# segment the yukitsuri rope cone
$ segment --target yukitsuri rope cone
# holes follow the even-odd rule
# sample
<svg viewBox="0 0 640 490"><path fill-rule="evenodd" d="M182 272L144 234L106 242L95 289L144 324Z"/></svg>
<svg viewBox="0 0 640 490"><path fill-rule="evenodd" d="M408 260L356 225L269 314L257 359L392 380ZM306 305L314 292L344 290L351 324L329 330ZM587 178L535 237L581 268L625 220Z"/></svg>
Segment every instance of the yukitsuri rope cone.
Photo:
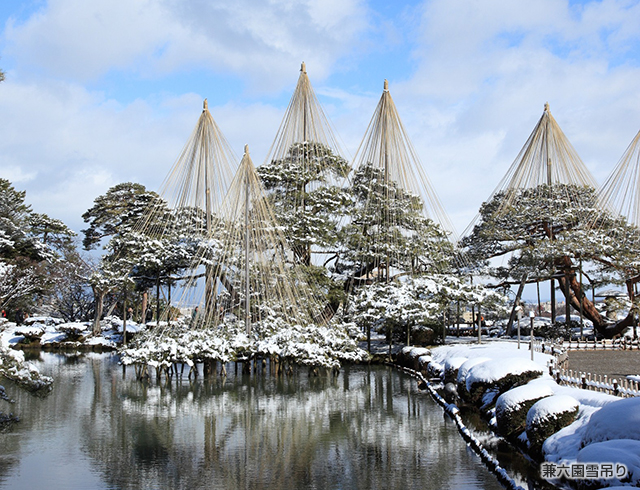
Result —
<svg viewBox="0 0 640 490"><path fill-rule="evenodd" d="M205 306L205 312L198 320L198 324L208 326L241 321L246 335L251 335L253 326L269 319L273 321L283 321L287 324L324 322L318 313L321 309L306 282L297 272L291 252L282 229L276 220L248 151L245 145L245 152L235 177L220 210L219 217L209 237L209 243L194 260L194 269L203 264L211 271L216 284L213 297L203 297L200 303ZM186 289L197 286L187 283Z"/></svg>
<svg viewBox="0 0 640 490"><path fill-rule="evenodd" d="M480 212L465 230L462 243L472 255L480 254L479 260L489 260L494 257L511 256L510 247L517 251L521 246L513 246L519 239L547 243L549 250L559 243L556 239L560 233L569 229L567 223L587 223L597 208L595 181L551 114L549 104L545 103L543 114L514 161L491 195L483 205ZM553 277L559 264L536 256L534 252L528 260L542 262L537 277L530 277L531 273L523 273L517 278L520 284L511 315L510 326L514 320L516 307L526 283L551 278L552 317L555 317L555 286ZM484 235L493 237L497 245L489 250L481 249ZM564 268L571 268L571 261L568 257Z"/></svg>
<svg viewBox="0 0 640 490"><path fill-rule="evenodd" d="M608 178L601 188L599 194L601 201L614 211L626 217L629 223L640 229L640 130L631 142Z"/></svg>
<svg viewBox="0 0 640 490"><path fill-rule="evenodd" d="M170 316L171 296L169 291L164 311L160 312L160 282L172 285L178 282L177 277L193 286L194 281L205 282L202 286L209 296L213 295L213 285L212 271L201 266L189 267L191 256L203 247L207 248L208 240L217 225L219 209L235 174L238 160L208 109L208 103L205 98L202 112L193 131L171 170L162 183L159 194L160 198L136 227L139 236L151 241L151 247L156 248L156 255L162 255L164 259L174 256L174 267L169 269L156 265L152 256L144 269L157 271L156 293L158 297L156 317ZM184 296L181 300L181 307L190 304ZM183 294L190 291L183 289ZM162 275L166 280L160 281Z"/></svg>
<svg viewBox="0 0 640 490"><path fill-rule="evenodd" d="M595 180L551 114L548 103L545 103L543 114L512 164L487 200L489 201L500 192L504 197L497 213L503 213L526 188L543 197L549 197L552 191L558 199L570 201L579 199L577 195L581 187L598 188ZM464 235L471 230L478 220L479 214L466 229ZM552 220L554 209L550 207L549 212Z"/></svg>
<svg viewBox="0 0 640 490"><path fill-rule="evenodd" d="M171 170L161 185L159 194L170 210L179 216L192 214L197 234L207 234L210 230L216 214L228 190L237 168L238 159L210 113L207 100L205 98L202 112L193 131ZM153 210L141 224L142 230L148 229L157 218ZM160 229L160 236L164 230Z"/></svg>
<svg viewBox="0 0 640 490"><path fill-rule="evenodd" d="M258 171L274 207L278 221L282 224L297 261L306 266L311 265L317 256L324 262L335 253L340 217L346 205L343 189L350 168L330 122L324 112L312 88L305 66L303 62L297 84L274 141L263 164Z"/></svg>
<svg viewBox="0 0 640 490"><path fill-rule="evenodd" d="M599 335L611 336L620 333L631 320L631 316L612 325L597 310L584 291L583 272L587 270L597 276L602 271L609 274L620 272L630 264L627 258L634 234L623 220L611 215L609 205L598 193L595 181L551 114L547 103L543 115L506 174L469 227L462 242L468 252L476 258L478 263L500 257L504 265L494 275L502 277L507 284L520 283L512 311L510 325L514 320L517 303L526 284L550 279L551 317L555 322L555 281L557 280L565 297L565 313L568 318L571 309L592 321Z"/></svg>
<svg viewBox="0 0 640 490"><path fill-rule="evenodd" d="M276 220L246 146L244 156L208 234L192 260L189 270L203 272L189 276L183 287L183 297L192 302L195 294L200 310L192 318L187 328L177 329L171 325L149 332L124 353L122 362L171 370L178 363L194 364L203 361L205 372L212 372L214 362L222 362L222 373L226 373L224 365L228 361L251 360L257 356L277 360L278 367L283 360L313 367L338 368L341 360L360 361L367 356L349 336L344 327L326 325L321 304L304 276L296 266L282 230ZM207 286L203 288L201 282L203 275Z"/></svg>
<svg viewBox="0 0 640 490"><path fill-rule="evenodd" d="M452 270L453 242L457 240L453 227L428 179L416 152L403 125L385 79L383 92L354 159L354 174L352 178L352 188L355 210L347 227L352 253L354 283L376 281L390 282L396 277L425 273L443 273Z"/></svg>

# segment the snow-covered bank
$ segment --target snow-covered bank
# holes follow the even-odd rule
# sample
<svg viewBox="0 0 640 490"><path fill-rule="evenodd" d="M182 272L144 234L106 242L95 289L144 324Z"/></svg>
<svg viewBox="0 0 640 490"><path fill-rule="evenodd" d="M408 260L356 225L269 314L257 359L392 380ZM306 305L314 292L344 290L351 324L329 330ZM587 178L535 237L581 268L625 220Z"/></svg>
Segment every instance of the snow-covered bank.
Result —
<svg viewBox="0 0 640 490"><path fill-rule="evenodd" d="M399 357L399 361L430 376L438 374L444 382L448 382L445 392L451 395L455 387L461 403L473 403L487 416L495 432L518 444L529 455L541 462L541 475L553 483L565 482L577 488L597 488L617 485L640 486L640 398L623 399L612 395L558 385L549 374L548 362L553 362L553 356L535 352L533 362L526 344L520 350L515 343L498 341L485 344L460 344L437 347L428 352L420 348L405 348Z"/></svg>

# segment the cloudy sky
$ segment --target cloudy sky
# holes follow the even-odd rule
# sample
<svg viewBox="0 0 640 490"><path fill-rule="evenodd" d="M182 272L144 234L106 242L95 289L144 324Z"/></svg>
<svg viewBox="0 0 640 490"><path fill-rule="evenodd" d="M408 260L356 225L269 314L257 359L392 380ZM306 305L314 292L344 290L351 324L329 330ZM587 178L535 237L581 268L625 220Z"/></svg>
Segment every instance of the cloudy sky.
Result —
<svg viewBox="0 0 640 490"><path fill-rule="evenodd" d="M511 164L549 101L552 113L599 183L604 181L640 127L640 2L627 0L580 1L546 0L429 0L423 1L343 0L1 0L0 66L7 75L0 87L0 174L26 193L33 210L61 219L77 231L84 227L81 217L96 197L118 182L135 181L157 191L199 118L204 98L208 98L210 111L238 155L248 143L255 163L261 164L273 140L298 77L301 61L306 62L309 77L349 156L355 153L383 88L383 79L389 79L391 94L430 179L459 233L465 228Z"/></svg>

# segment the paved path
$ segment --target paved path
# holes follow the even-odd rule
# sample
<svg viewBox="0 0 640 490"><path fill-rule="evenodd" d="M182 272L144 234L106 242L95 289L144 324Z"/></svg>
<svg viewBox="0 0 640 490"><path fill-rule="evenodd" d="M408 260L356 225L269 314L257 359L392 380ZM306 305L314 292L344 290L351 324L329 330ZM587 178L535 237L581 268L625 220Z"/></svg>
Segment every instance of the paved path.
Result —
<svg viewBox="0 0 640 490"><path fill-rule="evenodd" d="M578 351L571 350L568 354L568 368L574 370L617 378L622 378L628 375L640 375L640 351L636 350L631 351L617 350L576 350Z"/></svg>

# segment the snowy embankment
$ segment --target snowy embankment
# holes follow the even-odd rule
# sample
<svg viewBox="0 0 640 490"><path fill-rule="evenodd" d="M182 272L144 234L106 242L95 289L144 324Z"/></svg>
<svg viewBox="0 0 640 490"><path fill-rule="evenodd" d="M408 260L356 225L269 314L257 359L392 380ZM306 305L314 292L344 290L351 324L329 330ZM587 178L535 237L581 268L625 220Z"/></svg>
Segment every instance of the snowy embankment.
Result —
<svg viewBox="0 0 640 490"><path fill-rule="evenodd" d="M92 335L92 322L65 322L59 318L47 317L29 317L24 324L19 326L12 322L5 322L0 328L0 344L20 348L41 348L47 350L54 350L62 348L101 350L115 350L122 341L122 333L123 327L122 320L116 317L108 317L101 321L101 335L96 336ZM128 334L136 334L145 327L128 321L126 326Z"/></svg>
<svg viewBox="0 0 640 490"><path fill-rule="evenodd" d="M24 325L17 325L13 322L3 321L0 325L0 375L31 391L38 391L49 390L53 383L53 378L41 374L36 366L25 360L24 352L15 348L28 348L57 349L62 347L94 349L102 350L107 349L115 350L122 337L122 322L116 318L105 319L103 323L103 332L101 336L91 336L91 328L89 323L65 323L60 319L49 317L31 317L26 320ZM136 325L128 325L128 331L137 331L140 327Z"/></svg>
<svg viewBox="0 0 640 490"><path fill-rule="evenodd" d="M32 392L46 393L50 390L53 383L53 379L40 373L36 366L31 363L25 361L25 357L23 352L14 350L10 348L10 340L14 334L7 331L8 322L3 322L0 326L0 380L4 378L12 381L18 385ZM0 404L0 427L19 420L11 413L5 415L2 404ZM0 385L0 401L13 403L5 390L4 386Z"/></svg>
<svg viewBox="0 0 640 490"><path fill-rule="evenodd" d="M526 344L520 351L513 342L493 342L479 345L452 345L434 348L430 352L419 348L405 348L399 357L399 363L420 371L427 377L437 377L445 383L444 396L456 398L459 403L469 403L475 405L485 414L496 433L515 443L535 460L541 461L541 476L556 484L561 481L577 488L597 488L616 485L640 486L640 398L624 399L607 394L558 385L549 374L549 363L554 361L553 356L535 352L533 362Z"/></svg>

